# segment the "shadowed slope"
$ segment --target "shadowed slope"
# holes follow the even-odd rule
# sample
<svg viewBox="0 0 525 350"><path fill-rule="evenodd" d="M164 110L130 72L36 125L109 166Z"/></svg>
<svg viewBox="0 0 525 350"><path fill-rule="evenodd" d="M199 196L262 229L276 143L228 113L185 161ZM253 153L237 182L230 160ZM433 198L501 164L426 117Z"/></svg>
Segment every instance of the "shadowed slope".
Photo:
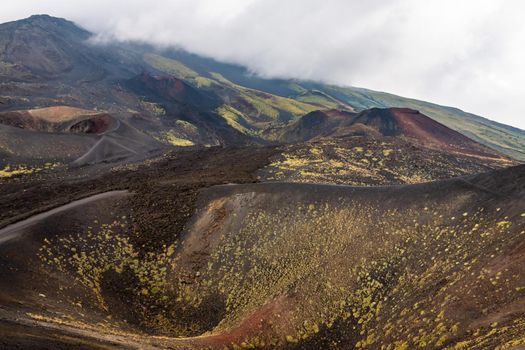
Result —
<svg viewBox="0 0 525 350"><path fill-rule="evenodd" d="M259 172L260 179L267 181L287 181L294 182L342 184L360 186L385 185L428 182L442 179L488 171L518 164L517 162L504 158L493 158L474 156L426 147L407 138L401 137L371 137L369 132L367 136L320 138L308 142L289 145L280 148L281 153L273 157L271 163Z"/></svg>
<svg viewBox="0 0 525 350"><path fill-rule="evenodd" d="M281 142L287 142L291 143L302 142L317 138L334 134L341 125L353 119L356 114L350 112L337 110L333 109L334 110L320 110L308 113L290 125L282 129L272 130L268 130L267 133L271 133L273 132L278 135L274 137Z"/></svg>

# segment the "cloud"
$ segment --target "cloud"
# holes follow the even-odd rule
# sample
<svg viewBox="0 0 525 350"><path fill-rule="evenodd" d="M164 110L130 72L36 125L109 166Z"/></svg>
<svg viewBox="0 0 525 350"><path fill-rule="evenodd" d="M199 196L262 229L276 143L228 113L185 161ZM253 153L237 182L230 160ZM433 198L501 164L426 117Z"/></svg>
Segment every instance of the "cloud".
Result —
<svg viewBox="0 0 525 350"><path fill-rule="evenodd" d="M243 65L256 74L268 77L311 79L340 84L366 87L454 106L525 129L519 100L525 95L525 27L521 23L521 14L525 12L525 3L519 0L371 0L367 1L349 0L220 0L158 0L154 1L124 0L107 1L97 0L57 1L4 0L0 20L5 21L25 17L36 12L69 18L98 34L99 40L139 40L162 46L178 46L192 52Z"/></svg>

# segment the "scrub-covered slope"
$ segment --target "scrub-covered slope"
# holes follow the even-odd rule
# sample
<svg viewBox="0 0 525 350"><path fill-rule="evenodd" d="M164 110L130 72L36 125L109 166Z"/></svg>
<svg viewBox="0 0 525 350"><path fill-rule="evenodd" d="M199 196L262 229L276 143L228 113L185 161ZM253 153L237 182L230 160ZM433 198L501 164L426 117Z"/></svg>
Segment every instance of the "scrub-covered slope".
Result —
<svg viewBox="0 0 525 350"><path fill-rule="evenodd" d="M523 132L440 106L375 93L308 82L270 80L248 75L243 69L179 51L158 51L146 45L127 43L92 44L90 33L65 20L35 15L29 19L0 25L0 296L0 348L63 349L302 349L521 349L525 344L525 167L499 152L521 157L525 145ZM366 108L415 103L422 108Z"/></svg>
<svg viewBox="0 0 525 350"><path fill-rule="evenodd" d="M280 155L274 157L271 164L260 172L260 178L265 180L358 185L381 185L424 182L481 172L492 169L514 165L516 162L481 144L472 140L453 130L414 110L395 108L383 109L373 108L357 113L329 110L312 112L286 127L281 129L279 139L283 142L287 140L298 143L282 146Z"/></svg>
<svg viewBox="0 0 525 350"><path fill-rule="evenodd" d="M325 93L338 98L353 106L358 111L373 108L403 107L417 110L452 129L457 131L468 137L485 145L517 159L525 160L525 131L484 118L452 107L442 106L428 102L362 88L322 85L314 83L308 87L322 89Z"/></svg>
<svg viewBox="0 0 525 350"><path fill-rule="evenodd" d="M364 188L303 184L252 184L215 186L200 192L196 212L180 234L165 229L155 242L141 232L143 211L129 211L148 198L137 186L140 195L117 193L59 211L31 223L1 231L10 237L0 244L3 276L2 317L23 325L32 325L35 332L44 327L58 327L53 341L60 341L62 332L95 348L96 341L112 342L117 347L131 346L190 349L258 348L267 349L376 349L383 347L394 349L512 348L525 343L524 305L525 185L525 168L521 166L481 175L410 186ZM154 178L156 188L173 186L159 162L125 175L133 189L138 178ZM174 197L164 189L155 195L159 215ZM18 344L13 332L3 342Z"/></svg>
<svg viewBox="0 0 525 350"><path fill-rule="evenodd" d="M224 295L226 312L223 320L210 334L209 339L195 340L198 344L232 342L277 348L317 349L324 348L359 349L464 348L468 349L509 348L525 343L523 271L525 235L525 175L522 167L482 176L407 187L362 189L330 186L277 184L259 185L225 186L207 191L193 224L183 242L180 263L184 268L179 274L195 276L191 291L192 297L201 298L212 292Z"/></svg>
<svg viewBox="0 0 525 350"><path fill-rule="evenodd" d="M388 137L374 138L360 136L356 137L322 138L307 142L279 147L280 153L272 157L270 165L259 171L259 179L267 181L288 181L293 182L341 184L361 186L384 185L429 182L452 177L477 173L514 165L518 163L502 157L480 157L454 153L426 147L410 140Z"/></svg>

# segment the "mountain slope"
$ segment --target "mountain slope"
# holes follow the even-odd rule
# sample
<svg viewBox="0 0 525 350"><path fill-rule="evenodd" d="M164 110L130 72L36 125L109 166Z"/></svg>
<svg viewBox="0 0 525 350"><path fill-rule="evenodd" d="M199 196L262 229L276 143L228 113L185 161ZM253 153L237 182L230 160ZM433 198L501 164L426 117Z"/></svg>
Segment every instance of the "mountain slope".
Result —
<svg viewBox="0 0 525 350"><path fill-rule="evenodd" d="M134 43L91 44L89 33L62 19L36 15L28 19L0 25L0 304L0 349L132 349L391 350L521 349L525 344L525 166L470 138L416 109L364 107L376 92L358 98L347 89L310 82L270 80L248 75L244 69L180 51L161 51ZM490 134L493 126L468 119L486 144L518 130L501 126L502 134ZM520 142L506 141L518 154Z"/></svg>
<svg viewBox="0 0 525 350"><path fill-rule="evenodd" d="M336 133L352 132L356 127L363 126L377 130L382 136L403 136L413 140L418 143L427 147L451 152L477 156L499 158L498 152L494 151L480 143L476 142L417 111L405 108L395 108L383 109L373 108L364 111L355 116L352 121L347 121L340 126L341 130Z"/></svg>
<svg viewBox="0 0 525 350"><path fill-rule="evenodd" d="M363 136L378 139L387 137L391 138L402 137L425 147L459 154L482 157L501 158L501 154L477 142L415 110L404 108L373 108L357 113L334 110L326 110L309 113L297 121L279 130L277 139L283 142L294 142L307 141L322 137L336 137Z"/></svg>
<svg viewBox="0 0 525 350"><path fill-rule="evenodd" d="M168 51L163 54L202 72L217 71L227 79L237 84L310 103L330 109L339 109L343 106L347 106L349 110L360 111L374 107L381 108L398 107L414 109L459 132L470 138L517 159L525 160L525 131L520 129L509 126L451 107L443 106L432 103L361 88L349 87L341 87L313 82L280 80L276 79L264 79L254 76L241 67L225 64L193 55L178 51Z"/></svg>
<svg viewBox="0 0 525 350"><path fill-rule="evenodd" d="M269 154L263 148L249 149L210 149L180 153L130 169L120 168L101 178L53 178L45 183L2 184L2 206L24 215L26 219L0 230L0 333L0 345L6 348L31 347L36 337L41 347L67 349L73 341L87 349L109 348L198 349L248 348L263 349L376 349L394 344L399 349L491 349L503 345L510 349L523 344L524 282L525 214L523 210L525 167L521 166L484 174L419 185L366 188L288 183L252 184L251 172L262 165ZM110 192L92 196L93 185ZM72 203L61 203L57 194L66 194ZM245 183L238 185L209 186L232 181ZM112 191L119 183L129 191Z"/></svg>
<svg viewBox="0 0 525 350"><path fill-rule="evenodd" d="M254 76L242 67L226 64L178 51L168 51L163 54L202 72L216 71L231 81L244 86L282 96L290 97L298 100L316 104L320 103L324 108L339 108L345 105L357 111L375 107L379 108L400 107L417 110L454 130L458 131L466 136L517 159L525 160L525 131L520 129L509 126L451 107L443 106L432 103L361 88L349 87L341 87L313 82L280 80L276 79L264 79Z"/></svg>
<svg viewBox="0 0 525 350"><path fill-rule="evenodd" d="M272 162L259 172L260 179L267 181L281 181L311 183L348 184L363 186L425 182L486 171L490 169L510 166L517 163L497 152L457 132L414 110L397 108L380 109L374 108L357 113L334 110L315 111L283 128L277 130L272 135L282 142L293 143L280 148L280 154L272 157Z"/></svg>
<svg viewBox="0 0 525 350"><path fill-rule="evenodd" d="M222 145L272 142L286 137L286 132L281 130L311 112L322 109L338 109L347 112L358 112L371 107L410 107L475 140L501 152L519 159L525 159L525 132L450 108L367 90L338 87L311 82L264 79L248 74L245 69L176 50L158 51L148 46L131 43L114 43L94 46L89 40L91 34L66 20L42 15L0 25L0 112L51 106L66 106L103 111L145 132L164 143L174 145ZM301 139L291 134L291 140L281 140L287 142ZM170 87L158 84L176 84Z"/></svg>
<svg viewBox="0 0 525 350"><path fill-rule="evenodd" d="M0 25L0 99L0 110L7 110L59 105L105 110L126 119L134 115L133 121L139 121L162 140L167 132L180 138L189 136L188 142L213 144L232 142L229 136L216 135L209 129L204 130L194 139L173 122L177 120L187 121L180 115L181 107L175 110L168 106L172 114L160 119L156 111L166 110L166 106L127 88L127 81L145 72L154 75L162 74L172 76L213 98L217 103L209 106L207 113L217 115L235 132L246 135L246 139L261 142L270 134L264 131L284 126L310 112L320 109L342 109L352 112L374 107L406 107L418 110L450 128L499 151L519 159L525 159L525 131L509 127L451 108L363 89L338 87L311 82L264 79L251 75L243 68L176 50L157 51L146 45L119 43L96 45L89 43L90 33L65 20L43 15ZM195 103L182 98L168 103L182 105Z"/></svg>
<svg viewBox="0 0 525 350"><path fill-rule="evenodd" d="M398 107L410 108L419 111L452 129L464 134L464 135L512 157L516 159L525 160L525 131L517 128L506 125L451 107L442 106L427 102L398 96L391 94L359 88L347 87L338 87L334 86L313 84L313 86L319 88L327 93L339 98L359 110L367 109L375 107L379 108Z"/></svg>

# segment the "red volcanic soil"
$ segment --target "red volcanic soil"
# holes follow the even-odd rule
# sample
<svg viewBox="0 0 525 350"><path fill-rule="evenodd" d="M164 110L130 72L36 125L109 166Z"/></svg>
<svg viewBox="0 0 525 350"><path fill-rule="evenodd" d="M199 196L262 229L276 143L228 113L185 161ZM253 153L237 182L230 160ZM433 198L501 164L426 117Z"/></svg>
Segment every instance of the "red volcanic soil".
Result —
<svg viewBox="0 0 525 350"><path fill-rule="evenodd" d="M179 79L171 76L162 76L143 74L139 78L140 82L147 88L155 91L160 93L163 98L169 99L173 99L177 100L184 91L185 89L185 83Z"/></svg>
<svg viewBox="0 0 525 350"><path fill-rule="evenodd" d="M5 112L0 115L0 123L6 125L23 129L32 130L40 130L44 129L44 124L48 124L42 119L34 116L28 111L15 111L11 112Z"/></svg>
<svg viewBox="0 0 525 350"><path fill-rule="evenodd" d="M449 152L481 157L498 158L502 157L499 153L475 141L419 112L419 111L406 108L391 108L385 109L374 108L364 111L357 115L349 124L350 129L362 128L364 126L371 127L378 130L384 136L403 136L412 139L421 144L427 147Z"/></svg>
<svg viewBox="0 0 525 350"><path fill-rule="evenodd" d="M237 326L231 329L216 334L206 335L190 338L189 341L192 345L199 345L214 349L222 349L225 345L236 344L240 344L266 332L270 331L271 327L268 321L273 316L278 315L282 316L283 322L288 318L284 316L289 308L286 304L290 302L286 296L279 296L274 300L258 309L246 318ZM273 334L266 334L270 340Z"/></svg>
<svg viewBox="0 0 525 350"><path fill-rule="evenodd" d="M160 75L154 75L146 73L142 73L126 82L129 88L142 96L148 96L156 101L160 99L167 103L171 103L176 102L185 106L190 105L199 110L214 109L218 106L220 102L212 92L200 90L195 88L183 81L172 76Z"/></svg>
<svg viewBox="0 0 525 350"><path fill-rule="evenodd" d="M406 108L374 108L362 111L358 114L346 111L334 110L322 110L311 112L283 129L281 132L277 131L279 141L287 143L293 143L327 137L365 136L369 138L378 139L385 137L401 137L406 138L422 146L453 154L459 154L476 157L498 159L504 158L501 154L475 141L419 112L419 111Z"/></svg>
<svg viewBox="0 0 525 350"><path fill-rule="evenodd" d="M112 117L107 114L101 114L88 119L84 119L73 125L69 127L69 131L75 133L100 134L110 130L115 121Z"/></svg>
<svg viewBox="0 0 525 350"><path fill-rule="evenodd" d="M391 112L397 123L405 136L412 137L430 145L438 146L441 149L447 149L451 151L456 151L459 149L467 149L472 152L481 156L493 156L495 152L480 144L434 120L422 114L418 111L405 108L390 108Z"/></svg>
<svg viewBox="0 0 525 350"><path fill-rule="evenodd" d="M314 111L307 114L298 120L297 124L303 127L313 127L322 126L323 123L342 123L348 120L351 120L356 114L351 112L343 111L335 109L330 109L328 110L324 110Z"/></svg>
<svg viewBox="0 0 525 350"><path fill-rule="evenodd" d="M108 114L95 111L66 106L57 106L38 109L6 112L0 114L0 124L2 124L27 130L45 132L64 132L81 133L98 134L106 132L115 124L115 120Z"/></svg>
<svg viewBox="0 0 525 350"><path fill-rule="evenodd" d="M71 120L81 116L91 115L95 115L100 113L96 111L73 107L67 106L53 106L44 108L34 109L27 111L31 116L51 122L59 122Z"/></svg>

